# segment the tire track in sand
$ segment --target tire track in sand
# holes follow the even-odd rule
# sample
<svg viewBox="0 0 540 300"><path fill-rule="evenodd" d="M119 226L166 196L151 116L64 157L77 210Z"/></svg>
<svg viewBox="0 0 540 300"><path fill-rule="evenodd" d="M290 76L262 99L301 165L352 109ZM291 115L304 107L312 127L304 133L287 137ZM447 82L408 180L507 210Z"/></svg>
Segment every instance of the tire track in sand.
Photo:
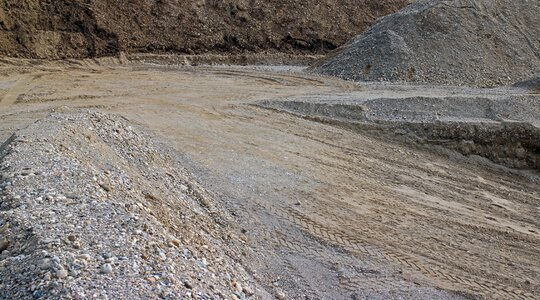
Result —
<svg viewBox="0 0 540 300"><path fill-rule="evenodd" d="M16 82L0 100L0 107L5 107L13 105L17 100L20 95L25 93L28 89L31 81L35 78L35 75L20 75Z"/></svg>
<svg viewBox="0 0 540 300"><path fill-rule="evenodd" d="M425 278L433 280L435 284L441 288L458 291L462 290L495 299L535 299L535 296L522 290L466 274L459 274L434 266L427 265L413 256L388 248L384 249L378 249L370 246L369 241L364 240L360 237L352 237L345 233L339 230L327 227L312 220L295 209L287 208L283 209L277 208L269 208L274 214L283 218L299 226L312 235L323 239L331 244L338 245L351 252L365 254L375 258L381 258L392 263L396 263L413 271Z"/></svg>

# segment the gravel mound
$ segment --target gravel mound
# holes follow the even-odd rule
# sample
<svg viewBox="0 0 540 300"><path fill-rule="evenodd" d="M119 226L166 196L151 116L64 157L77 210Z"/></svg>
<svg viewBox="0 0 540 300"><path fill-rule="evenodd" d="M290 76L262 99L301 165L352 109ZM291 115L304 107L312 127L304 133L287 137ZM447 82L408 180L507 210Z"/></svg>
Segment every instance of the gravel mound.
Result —
<svg viewBox="0 0 540 300"><path fill-rule="evenodd" d="M421 0L394 14L382 18L369 30L356 37L345 45L317 63L313 68L314 73L336 76L349 80L362 81L404 81L450 85L489 86L505 85L529 78L540 70L540 2L527 0L454 0L450 1L430 0Z"/></svg>
<svg viewBox="0 0 540 300"><path fill-rule="evenodd" d="M530 93L533 94L540 94L540 74L537 74L537 75L530 79L514 84L513 86L519 88L524 89Z"/></svg>
<svg viewBox="0 0 540 300"><path fill-rule="evenodd" d="M363 31L379 17L396 11L408 4L412 0L386 0L382 1L364 0L286 0L253 1L241 0L211 1L191 0L187 1L167 0L154 1L136 0L127 1L89 0L0 0L0 54L32 58L82 58L94 56L116 55L119 51L134 52L171 52L189 54L198 54L211 52L224 53L273 51L283 53L311 54L328 52L342 44L359 32Z"/></svg>
<svg viewBox="0 0 540 300"><path fill-rule="evenodd" d="M123 118L95 113L82 113L70 114L57 113L15 134L0 147L0 299L210 299L241 299L247 296L265 297L243 267L236 262L241 249L235 246L240 240L224 226L227 218L198 185L175 163L174 154L165 146L153 141L142 132L129 125Z"/></svg>

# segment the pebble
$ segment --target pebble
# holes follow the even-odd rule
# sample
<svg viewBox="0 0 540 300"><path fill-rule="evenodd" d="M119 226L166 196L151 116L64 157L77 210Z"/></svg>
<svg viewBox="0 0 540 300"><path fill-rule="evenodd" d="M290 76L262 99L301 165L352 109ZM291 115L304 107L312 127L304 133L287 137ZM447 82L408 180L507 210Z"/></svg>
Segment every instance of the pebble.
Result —
<svg viewBox="0 0 540 300"><path fill-rule="evenodd" d="M78 255L77 258L81 260L87 261L91 259L91 256L90 255L85 253L85 254Z"/></svg>
<svg viewBox="0 0 540 300"><path fill-rule="evenodd" d="M161 260L163 261L167 259L167 257L165 253L163 252L159 252L159 255L158 255Z"/></svg>
<svg viewBox="0 0 540 300"><path fill-rule="evenodd" d="M243 290L241 285L237 282L235 281L234 280L232 284L236 291L241 292L243 291L241 290Z"/></svg>
<svg viewBox="0 0 540 300"><path fill-rule="evenodd" d="M10 241L6 239L2 239L1 241L0 239L0 253L7 249L9 247L10 243Z"/></svg>
<svg viewBox="0 0 540 300"><path fill-rule="evenodd" d="M276 290L276 291L275 295L277 299L281 300L285 300L287 298L284 292L280 290Z"/></svg>
<svg viewBox="0 0 540 300"><path fill-rule="evenodd" d="M55 274L57 278L61 279L67 277L68 275L68 271L64 269L58 269Z"/></svg>
<svg viewBox="0 0 540 300"><path fill-rule="evenodd" d="M100 183L99 186L105 190L107 192L113 191L112 190L111 186L105 183Z"/></svg>
<svg viewBox="0 0 540 300"><path fill-rule="evenodd" d="M249 287L245 287L244 286L243 291L246 295L250 296L254 294L253 290Z"/></svg>
<svg viewBox="0 0 540 300"><path fill-rule="evenodd" d="M180 241L176 239L172 239L171 242L174 246L179 247L180 245Z"/></svg>
<svg viewBox="0 0 540 300"><path fill-rule="evenodd" d="M111 264L110 263L106 263L101 266L101 269L102 273L107 274L111 274L113 272L113 268Z"/></svg>
<svg viewBox="0 0 540 300"><path fill-rule="evenodd" d="M197 261L197 265L202 268L206 268L207 266L207 262L205 258L203 258Z"/></svg>
<svg viewBox="0 0 540 300"><path fill-rule="evenodd" d="M41 270L46 270L51 268L52 266L52 261L50 259L46 258L41 260L40 260L37 265Z"/></svg>
<svg viewBox="0 0 540 300"><path fill-rule="evenodd" d="M50 272L48 272L43 276L43 280L46 281L50 281L52 276Z"/></svg>

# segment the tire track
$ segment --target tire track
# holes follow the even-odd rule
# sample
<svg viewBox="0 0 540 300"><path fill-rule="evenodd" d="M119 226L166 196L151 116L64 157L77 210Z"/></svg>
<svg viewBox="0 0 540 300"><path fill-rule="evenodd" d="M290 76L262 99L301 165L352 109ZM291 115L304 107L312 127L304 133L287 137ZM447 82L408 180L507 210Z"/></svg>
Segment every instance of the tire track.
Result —
<svg viewBox="0 0 540 300"><path fill-rule="evenodd" d="M13 87L8 91L0 101L0 107L14 105L17 101L19 96L27 91L30 85L30 83L36 75L20 75Z"/></svg>
<svg viewBox="0 0 540 300"><path fill-rule="evenodd" d="M342 288L350 292L355 292L361 290L370 290L374 291L389 290L407 290L411 289L411 282L407 281L402 277L390 276L367 276L349 277L338 275L339 285ZM335 256L327 254L327 250L323 248L310 246L302 242L289 237L285 238L277 235L273 235L268 232L264 232L262 236L269 240L273 241L275 245L293 252L315 260L323 263L335 262ZM368 251L365 253L370 254L377 256L376 251Z"/></svg>
<svg viewBox="0 0 540 300"><path fill-rule="evenodd" d="M298 226L310 235L333 245L339 246L348 251L375 259L382 260L402 266L414 272L415 275L420 275L420 280L427 279L438 287L449 290L470 292L491 298L502 299L535 299L534 295L525 291L473 276L464 274L459 274L446 270L442 267L434 265L429 265L408 254L401 253L389 248L381 249L377 247L370 245L369 241L358 237L352 237L345 233L339 230L327 227L312 220L296 210L290 208L280 209L273 207L267 207L267 209L277 216ZM292 250L309 253L314 256L315 250L304 250L308 248L297 244L284 241L281 245Z"/></svg>

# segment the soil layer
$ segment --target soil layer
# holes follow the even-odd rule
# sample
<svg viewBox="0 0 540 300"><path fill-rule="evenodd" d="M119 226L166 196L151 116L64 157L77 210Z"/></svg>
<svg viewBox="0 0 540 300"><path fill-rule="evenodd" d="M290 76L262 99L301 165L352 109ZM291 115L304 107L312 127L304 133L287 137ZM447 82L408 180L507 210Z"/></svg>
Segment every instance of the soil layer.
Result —
<svg viewBox="0 0 540 300"><path fill-rule="evenodd" d="M268 1L248 0L207 1L191 0L187 1L169 0L154 1L72 0L47 1L35 0L1 0L0 5L0 55L37 58L76 58L115 55L121 51L132 52L170 52L190 54L210 53L271 52L314 54L323 54L343 44L346 40L370 26L377 18L396 11L412 1L408 0L346 0L337 2L332 0L290 0L286 1L274 0Z"/></svg>

